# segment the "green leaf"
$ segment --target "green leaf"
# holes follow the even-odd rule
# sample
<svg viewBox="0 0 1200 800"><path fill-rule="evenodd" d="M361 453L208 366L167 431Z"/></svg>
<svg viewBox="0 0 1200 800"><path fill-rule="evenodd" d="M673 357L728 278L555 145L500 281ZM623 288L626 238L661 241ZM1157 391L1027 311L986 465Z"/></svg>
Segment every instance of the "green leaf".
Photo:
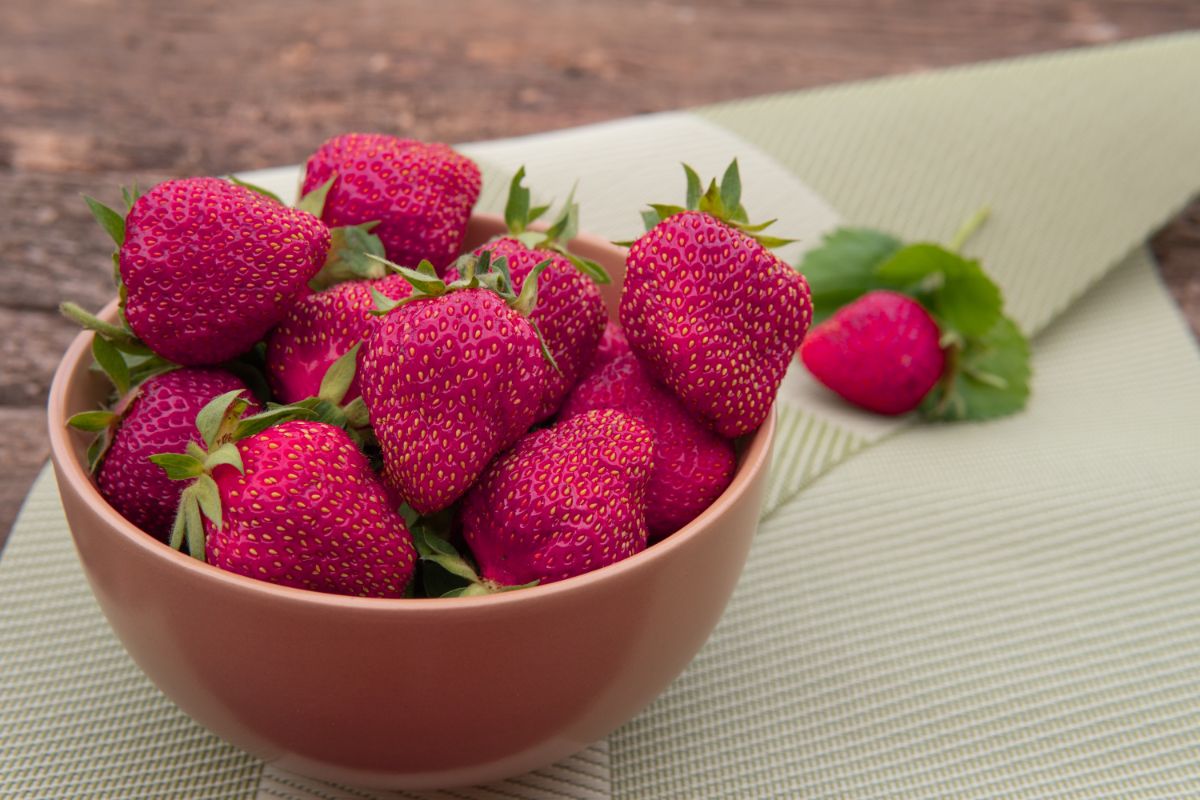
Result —
<svg viewBox="0 0 1200 800"><path fill-rule="evenodd" d="M322 184L301 197L297 203L296 208L307 212L317 217L321 218L328 194L338 178L336 171Z"/></svg>
<svg viewBox="0 0 1200 800"><path fill-rule="evenodd" d="M658 216L659 221L664 220L676 214L683 213L686 209L677 205L665 204L650 204L650 206Z"/></svg>
<svg viewBox="0 0 1200 800"><path fill-rule="evenodd" d="M238 409L234 407L243 391L239 389L230 391L216 397L204 406L198 414L196 420L196 425L206 446L211 450L217 446L219 437L227 416L231 414L237 415L246 407L245 399L241 401L242 408Z"/></svg>
<svg viewBox="0 0 1200 800"><path fill-rule="evenodd" d="M90 444L86 453L89 470L90 474L95 472L109 445L109 438L106 432L101 432Z"/></svg>
<svg viewBox="0 0 1200 800"><path fill-rule="evenodd" d="M702 195L702 184L699 176L694 169L685 163L683 166L685 173L687 182L686 207L689 210L697 210L699 206L699 202Z"/></svg>
<svg viewBox="0 0 1200 800"><path fill-rule="evenodd" d="M78 413L72 416L67 420L67 424L79 430L89 432L98 432L108 430L117 419L118 415L112 412L98 410Z"/></svg>
<svg viewBox="0 0 1200 800"><path fill-rule="evenodd" d="M351 349L334 361L327 370L321 381L318 397L336 405L341 403L355 377L357 357L362 341L356 343Z"/></svg>
<svg viewBox="0 0 1200 800"><path fill-rule="evenodd" d="M839 228L824 237L822 244L806 254L799 268L809 282L814 310L814 324L820 322L839 308L869 291L883 287L875 275L876 268L902 247L901 242L890 235L866 228Z"/></svg>
<svg viewBox="0 0 1200 800"><path fill-rule="evenodd" d="M644 227L647 232L651 230L662 222L662 218L656 210L651 209L640 212ZM619 246L623 246L627 247L632 245L633 241L631 239L629 242L619 243Z"/></svg>
<svg viewBox="0 0 1200 800"><path fill-rule="evenodd" d="M432 276L422 268L415 270L395 264L383 258L367 253L367 257L389 267L393 273L402 275L417 291L426 296L435 297L445 293L447 286L441 279L436 276L436 270Z"/></svg>
<svg viewBox="0 0 1200 800"><path fill-rule="evenodd" d="M885 285L911 294L919 299L944 327L957 331L966 337L986 335L995 325L1002 315L1003 301L999 288L984 272L977 261L967 259L938 245L930 244L914 244L900 249L876 269L876 276Z"/></svg>
<svg viewBox="0 0 1200 800"><path fill-rule="evenodd" d="M742 187L737 159L735 157L727 168L721 180L720 189L721 204L729 215L736 214L740 204Z"/></svg>
<svg viewBox="0 0 1200 800"><path fill-rule="evenodd" d="M961 350L951 350L945 376L923 401L920 410L924 418L942 421L967 420L986 420L1013 414L1025 407L1030 391L1029 381L1031 372L1028 341L1013 321L1002 316L984 336L968 338Z"/></svg>
<svg viewBox="0 0 1200 800"><path fill-rule="evenodd" d="M543 271L552 263L552 259L545 259L533 268L523 281L520 293L510 305L524 316L528 317L536 305L540 277Z"/></svg>
<svg viewBox="0 0 1200 800"><path fill-rule="evenodd" d="M550 204L533 207L528 213L528 222L531 223L542 217L550 208Z"/></svg>
<svg viewBox="0 0 1200 800"><path fill-rule="evenodd" d="M280 197L274 193L266 189L242 180L235 175L228 176L229 181L237 185L269 199L280 205L285 205Z"/></svg>
<svg viewBox="0 0 1200 800"><path fill-rule="evenodd" d="M134 203L140 198L141 194L136 182L134 182L131 187L122 187L122 193L123 199L127 212L132 210Z"/></svg>
<svg viewBox="0 0 1200 800"><path fill-rule="evenodd" d="M563 373L551 351L536 321L530 319L530 324L534 329L537 336L542 354L551 367L557 374L562 375Z"/></svg>
<svg viewBox="0 0 1200 800"><path fill-rule="evenodd" d="M422 560L435 563L450 574L471 582L480 581L477 572L458 553L450 543L426 531L423 526L418 525L412 533L415 545Z"/></svg>
<svg viewBox="0 0 1200 800"><path fill-rule="evenodd" d="M203 467L208 471L215 469L218 465L225 464L232 466L240 473L244 474L245 470L240 452L234 442L227 442L206 456Z"/></svg>
<svg viewBox="0 0 1200 800"><path fill-rule="evenodd" d="M115 387L119 395L125 395L131 389L131 378L129 368L124 358L116 347L102 336L93 336L92 349L93 358Z"/></svg>
<svg viewBox="0 0 1200 800"><path fill-rule="evenodd" d="M525 230L530 219L530 207L531 197L528 188L523 186L522 182L525 176L525 167L521 166L517 171L510 182L509 191L504 212L504 219L509 232L517 234Z"/></svg>
<svg viewBox="0 0 1200 800"><path fill-rule="evenodd" d="M91 197L84 194L83 198L99 224L108 234L118 248L123 246L125 238L125 220L123 215Z"/></svg>
<svg viewBox="0 0 1200 800"><path fill-rule="evenodd" d="M571 189L558 216L545 233L546 238L549 242L564 244L577 235L578 231L579 209L574 197L577 187L577 182Z"/></svg>
<svg viewBox="0 0 1200 800"><path fill-rule="evenodd" d="M149 456L149 460L163 469L171 480L187 480L195 478L203 474L205 469L203 463L192 455L177 453L163 453Z"/></svg>
<svg viewBox="0 0 1200 800"><path fill-rule="evenodd" d="M169 539L168 544L172 549L181 550L186 532L188 515L185 511L184 505L190 498L181 497L180 503L177 509Z"/></svg>
<svg viewBox="0 0 1200 800"><path fill-rule="evenodd" d="M758 235L751 234L752 238L764 247L768 249L774 249L792 243L795 239Z"/></svg>
<svg viewBox="0 0 1200 800"><path fill-rule="evenodd" d="M407 298L403 298L398 300L386 296L373 287L371 287L370 291L375 307L371 313L377 315L383 315L388 313L398 307L405 304Z"/></svg>

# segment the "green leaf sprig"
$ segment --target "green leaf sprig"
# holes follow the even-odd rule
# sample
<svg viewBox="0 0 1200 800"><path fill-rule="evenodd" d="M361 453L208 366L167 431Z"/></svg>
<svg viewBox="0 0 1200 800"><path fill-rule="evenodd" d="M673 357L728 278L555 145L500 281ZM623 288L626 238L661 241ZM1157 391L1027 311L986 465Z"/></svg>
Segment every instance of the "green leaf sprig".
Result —
<svg viewBox="0 0 1200 800"><path fill-rule="evenodd" d="M937 322L947 362L943 375L918 408L924 419L940 421L983 420L1010 415L1024 408L1030 393L1029 343L1015 322L1004 314L1002 293L977 260L964 257L960 251L990 213L985 208L970 218L947 246L928 243L905 244L887 233L865 228L839 228L826 236L821 246L809 252L799 267L810 283L816 325L838 309L870 291L884 289L906 294L919 301Z"/></svg>

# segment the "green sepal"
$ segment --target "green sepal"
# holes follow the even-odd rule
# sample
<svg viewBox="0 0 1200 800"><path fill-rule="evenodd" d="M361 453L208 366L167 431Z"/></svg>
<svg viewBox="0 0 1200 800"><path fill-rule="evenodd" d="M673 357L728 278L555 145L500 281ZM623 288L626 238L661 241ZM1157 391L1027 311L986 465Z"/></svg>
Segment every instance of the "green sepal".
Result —
<svg viewBox="0 0 1200 800"><path fill-rule="evenodd" d="M316 416L313 410L296 404L284 406L273 406L260 413L239 420L230 439L237 441L257 434L275 425L294 420L311 419Z"/></svg>
<svg viewBox="0 0 1200 800"><path fill-rule="evenodd" d="M531 196L528 188L521 185L526 173L523 164L514 175L510 183L509 190L504 212L504 219L509 232L515 235L525 231L530 221L530 208Z"/></svg>
<svg viewBox="0 0 1200 800"><path fill-rule="evenodd" d="M611 284L611 278L603 266L596 261L565 251L560 251L560 255L566 258L575 268L598 284Z"/></svg>
<svg viewBox="0 0 1200 800"><path fill-rule="evenodd" d="M651 209L640 212L645 230L648 232L658 225L662 220L657 211ZM630 240L626 242L616 243L620 246L628 247L632 245L634 240Z"/></svg>
<svg viewBox="0 0 1200 800"><path fill-rule="evenodd" d="M348 423L352 426L358 428L364 428L370 425L369 413L363 397L359 396L343 407L343 410Z"/></svg>
<svg viewBox="0 0 1200 800"><path fill-rule="evenodd" d="M531 223L542 217L549 211L551 206L548 204L546 205L542 205L531 208L528 213L528 222Z"/></svg>
<svg viewBox="0 0 1200 800"><path fill-rule="evenodd" d="M204 458L203 465L205 471L210 472L220 465L225 464L233 467L240 473L244 474L245 470L241 454L234 442L226 442L210 453Z"/></svg>
<svg viewBox="0 0 1200 800"><path fill-rule="evenodd" d="M513 309L527 318L536 306L538 291L538 285L541 274L552 263L552 259L545 259L534 267L523 281L520 293L510 304Z"/></svg>
<svg viewBox="0 0 1200 800"><path fill-rule="evenodd" d="M358 353L361 347L361 341L356 343L351 349L334 361L327 370L322 379L318 393L318 397L336 405L341 403L355 377Z"/></svg>
<svg viewBox="0 0 1200 800"><path fill-rule="evenodd" d="M662 204L649 204L656 216L654 223L651 227L668 218L677 214L682 213L687 210L679 205Z"/></svg>
<svg viewBox="0 0 1200 800"><path fill-rule="evenodd" d="M94 335L91 350L95 362L109 379L120 396L125 394L131 389L131 377L129 367L121 353L113 343L101 336Z"/></svg>
<svg viewBox="0 0 1200 800"><path fill-rule="evenodd" d="M205 473L205 466L203 462L192 455L179 453L163 453L149 456L149 460L163 469L170 480L191 480Z"/></svg>
<svg viewBox="0 0 1200 800"><path fill-rule="evenodd" d="M538 340L541 352L544 358L555 372L561 376L563 373L551 351L536 321L530 319L530 323L534 330Z"/></svg>
<svg viewBox="0 0 1200 800"><path fill-rule="evenodd" d="M227 180L236 185L245 188L280 205L285 205L281 198L274 193L264 188L242 180L234 175L229 175Z"/></svg>
<svg viewBox="0 0 1200 800"><path fill-rule="evenodd" d="M196 482L189 488L195 492L201 510L205 517L219 530L223 527L223 516L219 488L211 475L206 473L197 477Z"/></svg>
<svg viewBox="0 0 1200 800"><path fill-rule="evenodd" d="M322 217L328 194L338 178L336 171L322 184L300 197L295 207L300 210L307 212L318 218Z"/></svg>
<svg viewBox="0 0 1200 800"><path fill-rule="evenodd" d="M181 496L175 525L173 529L170 543L177 549L181 546L186 538L190 555L202 562L206 562L206 536L199 499L193 485L184 490Z"/></svg>
<svg viewBox="0 0 1200 800"><path fill-rule="evenodd" d="M135 181L130 187L122 187L122 195L127 213L132 210L134 203L140 198L141 193Z"/></svg>
<svg viewBox="0 0 1200 800"><path fill-rule="evenodd" d="M577 189L577 183L571 189L558 216L546 231L547 243L552 245L557 244L563 246L578 234L579 222L579 207L573 198Z"/></svg>
<svg viewBox="0 0 1200 800"><path fill-rule="evenodd" d="M331 243L325 263L317 274L309 282L309 289L320 291L336 284L348 281L378 279L388 274L388 268L378 260L384 257L385 249L381 240L371 231L381 223L377 219L366 223L330 228Z"/></svg>
<svg viewBox="0 0 1200 800"><path fill-rule="evenodd" d="M236 389L217 396L202 408L196 417L196 425L207 448L211 450L217 447L224 434L228 434L249 403L243 398L239 399L245 390Z"/></svg>
<svg viewBox="0 0 1200 800"><path fill-rule="evenodd" d="M382 265L391 272L403 276L414 289L414 294L420 297L435 297L446 293L448 287L437 275L436 268L426 260L422 260L416 270L396 264L380 256L372 254L366 254L367 258ZM398 301L385 298L386 303L381 305L376 297L376 306L381 310L387 305L386 312L414 298L411 296ZM372 290L373 295L383 296L376 291Z"/></svg>
<svg viewBox="0 0 1200 800"><path fill-rule="evenodd" d="M122 247L125 241L126 229L124 216L113 209L89 196L83 195L84 199L95 219L106 232L118 248Z"/></svg>
<svg viewBox="0 0 1200 800"><path fill-rule="evenodd" d="M78 413L70 417L67 421L68 425L82 431L89 432L98 432L105 431L112 427L118 419L118 415L110 411L97 410Z"/></svg>
<svg viewBox="0 0 1200 800"><path fill-rule="evenodd" d="M76 303L67 301L60 304L59 309L62 314L83 327L109 339L115 344L133 343L137 341L131 332L126 328L104 321L85 310Z"/></svg>
<svg viewBox="0 0 1200 800"><path fill-rule="evenodd" d="M719 191L722 208L730 215L735 215L740 207L741 192L742 190L739 169L737 159L733 158L722 177Z"/></svg>
<svg viewBox="0 0 1200 800"><path fill-rule="evenodd" d="M687 182L686 203L687 210L698 210L699 206L699 202L703 192L701 179L696 171L689 165L685 163L682 165L685 172Z"/></svg>
<svg viewBox="0 0 1200 800"><path fill-rule="evenodd" d="M413 540L422 561L428 561L434 563L452 575L477 584L481 580L476 572L449 542L427 531L424 526L416 525L412 531Z"/></svg>

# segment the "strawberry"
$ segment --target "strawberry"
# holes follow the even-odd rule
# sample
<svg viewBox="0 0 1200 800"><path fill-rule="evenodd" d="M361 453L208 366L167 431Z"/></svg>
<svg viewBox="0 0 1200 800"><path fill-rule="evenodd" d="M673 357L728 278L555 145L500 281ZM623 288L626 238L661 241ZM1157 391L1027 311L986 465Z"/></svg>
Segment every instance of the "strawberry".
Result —
<svg viewBox="0 0 1200 800"><path fill-rule="evenodd" d="M321 216L331 228L378 221L372 232L381 239L388 259L406 266L428 259L440 272L461 250L467 223L481 188L481 174L474 162L444 144L423 142L384 135L350 133L329 139L308 159L303 184L304 195L325 188Z"/></svg>
<svg viewBox="0 0 1200 800"><path fill-rule="evenodd" d="M615 410L588 411L549 428L530 433L490 465L463 501L462 517L464 538L478 562L483 579L504 587L533 582L548 583L579 575L621 560L643 550L647 543L646 490L653 464L653 435L639 420Z"/></svg>
<svg viewBox="0 0 1200 800"><path fill-rule="evenodd" d="M307 282L321 269L330 246L330 233L322 222L306 212L286 207L246 187L215 178L196 178L163 182L133 202L118 240L124 317L133 333L156 354L180 365L212 365L246 352L283 318L290 306L308 291Z"/></svg>
<svg viewBox="0 0 1200 800"><path fill-rule="evenodd" d="M616 409L638 419L648 427L654 438L653 468L646 491L648 528L651 540L660 539L684 526L715 501L730 483L736 466L735 450L731 442L708 429L689 414L680 401L670 390L654 381L633 352L625 352L594 369L575 388L562 407L559 419L564 420L595 409Z"/></svg>
<svg viewBox="0 0 1200 800"><path fill-rule="evenodd" d="M698 176L688 167L688 208L656 205L647 220L650 230L630 245L619 316L630 345L656 376L677 394L690 412L720 434L731 438L751 432L765 420L791 358L807 331L812 313L808 285L802 276L767 249L785 241L760 235L765 225L749 226L739 202L740 184L735 161L726 173L719 190L714 180L701 197Z"/></svg>
<svg viewBox="0 0 1200 800"><path fill-rule="evenodd" d="M295 403L318 394L322 380L333 362L363 340L374 320L371 312L375 307L372 288L392 300L406 297L412 288L406 279L398 274L372 281L352 281L338 284L303 298L295 304L269 338L266 353L267 375L273 393L282 403ZM359 396L357 377L350 385L343 399L347 403Z"/></svg>
<svg viewBox="0 0 1200 800"><path fill-rule="evenodd" d="M537 266L526 279L521 295L515 296L502 270L493 269L486 255L480 259L483 274L477 274L474 260L463 262L464 277L448 285L437 278L432 264L424 261L419 271L397 268L414 283L412 295L394 302L377 295L383 317L374 325L359 355L359 384L384 460L384 479L419 513L426 514L446 508L468 489L494 455L508 447L533 424L544 393L547 366L539 336L526 317L536 297L538 277L545 264Z"/></svg>
<svg viewBox="0 0 1200 800"><path fill-rule="evenodd" d="M207 449L192 443L184 453L162 453L151 457L172 479L192 481L183 491L170 543L178 548L186 538L190 554L231 572L282 585L330 593L378 597L401 597L414 573L416 554L407 526L356 444L342 428L320 422L289 418L300 410L284 407L243 419L245 404L230 393L214 399L195 418Z"/></svg>
<svg viewBox="0 0 1200 800"><path fill-rule="evenodd" d="M528 247L512 237L504 237L485 244L473 252L477 257L488 251L492 259L506 258L512 277L514 291L520 291L526 278L536 266L549 258L549 262L538 283L538 303L528 317L537 328L559 369L549 371L535 421L541 421L556 413L567 394L591 364L607 319L604 304L596 284L580 272L564 256Z"/></svg>
<svg viewBox="0 0 1200 800"><path fill-rule="evenodd" d="M85 412L68 421L77 427L102 433L108 437L107 447L95 456L100 460L96 477L99 490L111 506L136 526L165 542L169 535L183 486L167 478L162 471L148 460L151 455L166 451L183 452L190 442L199 442L201 437L195 423L197 412L216 397L230 391L241 391L253 409L258 409L245 384L233 374L218 369L182 368L151 377L123 398L115 412Z"/></svg>
<svg viewBox="0 0 1200 800"><path fill-rule="evenodd" d="M591 368L593 372L622 354L631 352L628 340L623 330L618 322L609 320L598 344Z"/></svg>
<svg viewBox="0 0 1200 800"><path fill-rule="evenodd" d="M800 356L806 367L819 381L851 403L880 414L898 415L914 410L942 377L945 363L938 325L920 303L905 295L887 290L876 290L841 308L812 330L800 349Z"/></svg>

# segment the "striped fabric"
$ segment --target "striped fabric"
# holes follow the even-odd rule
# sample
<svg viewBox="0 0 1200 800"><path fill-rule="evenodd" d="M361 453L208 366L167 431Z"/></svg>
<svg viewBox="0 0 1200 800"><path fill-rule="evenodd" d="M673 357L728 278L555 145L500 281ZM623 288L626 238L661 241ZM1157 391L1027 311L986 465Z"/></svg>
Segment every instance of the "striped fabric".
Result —
<svg viewBox="0 0 1200 800"><path fill-rule="evenodd" d="M738 592L712 641L666 695L610 739L555 767L498 786L429 797L654 798L738 796L871 797L1184 797L1200 786L1200 698L1197 539L1200 535L1200 369L1194 347L1140 250L1108 281L1096 283L1200 185L1200 109L1193 84L1200 71L1200 36L1193 35L776 97L465 148L486 166L483 208L499 209L508 174L525 162L533 186L560 198L578 177L585 227L617 239L636 233L638 203L681 195L680 159L711 175L737 154L752 216L779 209L779 229L802 239L782 254L794 260L843 216L907 236L945 239L964 215L987 203L996 213L970 248L1000 280L1016 318L1035 332L1035 396L1026 414L991 424L919 427L849 411L795 369L781 391L777 458L764 521ZM0 798L420 798L337 787L276 772L204 733L162 697L124 656L90 597L65 532L52 477L37 482L0 561ZM253 178L290 196L295 170L276 170ZM1092 287L1088 295L1054 325L1049 321Z"/></svg>

